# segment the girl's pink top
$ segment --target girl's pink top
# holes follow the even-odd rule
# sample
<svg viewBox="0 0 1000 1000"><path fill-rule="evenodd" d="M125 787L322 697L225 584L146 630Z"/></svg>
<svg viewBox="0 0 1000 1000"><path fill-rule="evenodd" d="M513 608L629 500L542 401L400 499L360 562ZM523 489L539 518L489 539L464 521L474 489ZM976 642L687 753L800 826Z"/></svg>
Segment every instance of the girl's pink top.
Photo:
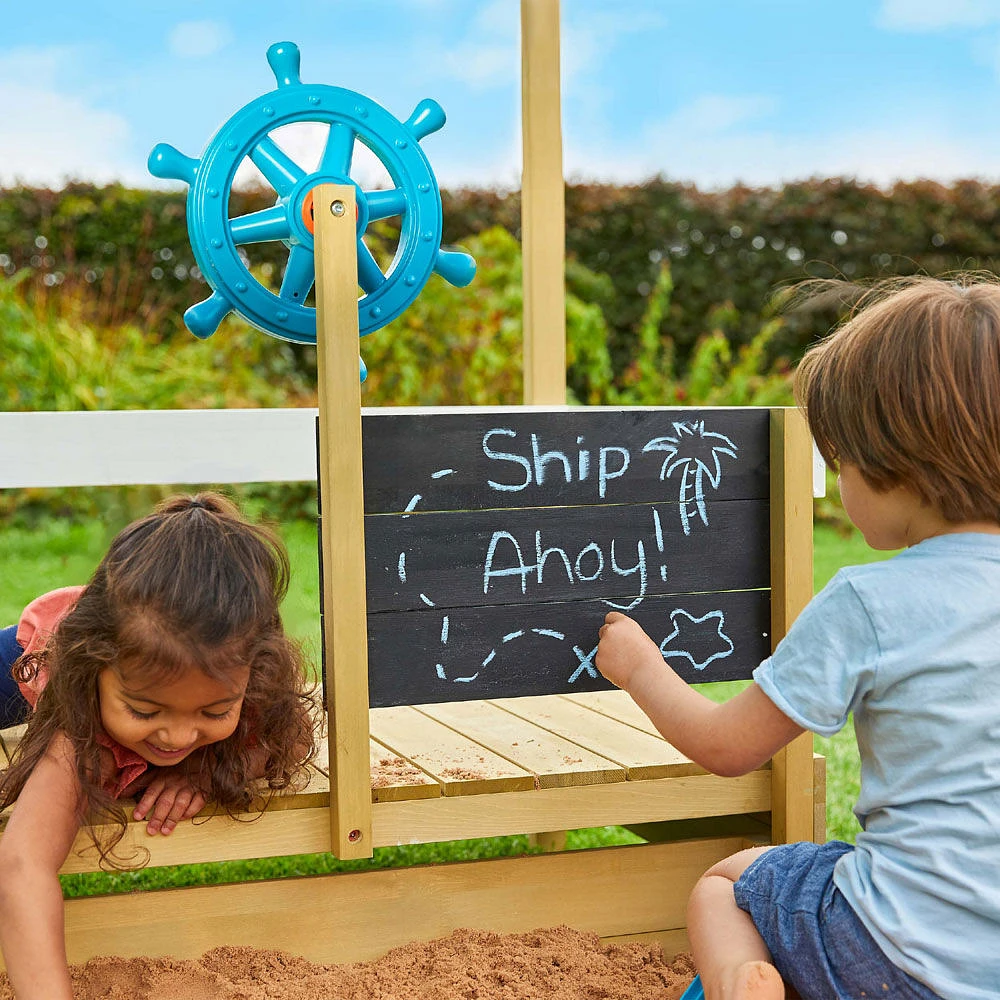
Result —
<svg viewBox="0 0 1000 1000"><path fill-rule="evenodd" d="M71 586L55 590L38 597L25 608L18 623L16 639L27 655L44 649L62 619L72 610L84 588L80 586ZM115 766L105 784L105 790L115 798L123 797L136 780L147 771L149 764L141 755L113 740L102 731L97 738L98 743L111 752ZM34 709L49 677L47 665L43 662L30 680L17 683L30 706Z"/></svg>

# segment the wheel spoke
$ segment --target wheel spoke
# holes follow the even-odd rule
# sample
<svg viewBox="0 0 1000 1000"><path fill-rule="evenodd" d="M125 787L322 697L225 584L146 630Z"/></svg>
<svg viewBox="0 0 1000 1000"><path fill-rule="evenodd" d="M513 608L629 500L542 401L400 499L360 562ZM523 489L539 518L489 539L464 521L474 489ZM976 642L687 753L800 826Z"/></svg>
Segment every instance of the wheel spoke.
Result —
<svg viewBox="0 0 1000 1000"><path fill-rule="evenodd" d="M291 302L304 303L315 281L315 269L314 254L312 250L302 245L296 245L291 249L286 266L279 293L280 298Z"/></svg>
<svg viewBox="0 0 1000 1000"><path fill-rule="evenodd" d="M369 220L373 221L402 215L406 210L406 201L405 192L401 189L397 189L366 192L366 197L369 214Z"/></svg>
<svg viewBox="0 0 1000 1000"><path fill-rule="evenodd" d="M290 228L285 205L279 204L266 209L230 219L230 227L233 241L239 245L288 239L290 235Z"/></svg>
<svg viewBox="0 0 1000 1000"><path fill-rule="evenodd" d="M343 124L334 123L330 125L328 138L318 168L319 172L332 174L345 178L349 177L352 163L355 134L351 128Z"/></svg>
<svg viewBox="0 0 1000 1000"><path fill-rule="evenodd" d="M385 283L386 279L371 252L360 237L357 242L358 252L358 278L359 284L367 294L375 291Z"/></svg>
<svg viewBox="0 0 1000 1000"><path fill-rule="evenodd" d="M269 136L265 136L249 154L250 158L278 194L283 197L289 195L295 184L305 175L305 171L294 162Z"/></svg>

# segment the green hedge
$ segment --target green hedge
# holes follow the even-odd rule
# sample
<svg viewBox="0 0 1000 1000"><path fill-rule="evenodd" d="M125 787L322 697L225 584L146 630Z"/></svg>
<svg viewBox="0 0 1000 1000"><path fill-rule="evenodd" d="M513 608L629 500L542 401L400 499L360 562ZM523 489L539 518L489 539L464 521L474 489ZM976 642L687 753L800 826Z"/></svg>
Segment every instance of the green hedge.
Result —
<svg viewBox="0 0 1000 1000"><path fill-rule="evenodd" d="M676 290L659 324L660 335L670 336L683 363L720 307L732 307L737 318L726 332L732 343L749 343L768 319L767 303L777 288L809 276L841 276L852 279L921 271L933 274L968 268L995 270L1000 256L1000 187L969 181L944 186L923 180L883 190L842 179L814 180L774 189L735 188L711 193L658 178L637 186L569 184L566 191L566 242L569 258L592 277L588 290L575 289L581 301L599 305L606 320L611 357L617 372L635 352L633 342L664 262L670 265ZM92 288L92 320L99 326L137 320L166 336L179 331L183 309L209 292L194 267L185 224L184 194L73 184L60 191L14 188L0 191L0 272L29 271L31 297L41 309L61 287ZM446 243L459 243L498 225L519 237L519 194L485 190L443 192ZM795 357L830 326L832 315L791 316L771 349ZM276 283L287 252L279 244L248 248L257 273ZM236 193L230 213L241 214L274 203L270 190ZM396 235L388 224L370 238L377 254L391 253Z"/></svg>

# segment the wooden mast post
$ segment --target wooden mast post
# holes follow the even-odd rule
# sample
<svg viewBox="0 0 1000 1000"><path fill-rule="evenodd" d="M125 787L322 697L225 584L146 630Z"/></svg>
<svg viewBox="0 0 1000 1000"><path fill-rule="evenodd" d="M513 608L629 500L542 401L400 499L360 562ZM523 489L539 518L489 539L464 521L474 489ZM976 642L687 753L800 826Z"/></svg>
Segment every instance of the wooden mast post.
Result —
<svg viewBox="0 0 1000 1000"><path fill-rule="evenodd" d="M521 0L522 199L521 204L523 325L523 400L527 405L564 405L566 401L565 253L565 196L562 155L559 0ZM565 830L530 834L530 842L547 850L562 850L566 844Z"/></svg>
<svg viewBox="0 0 1000 1000"><path fill-rule="evenodd" d="M811 598L813 589L812 484L812 444L806 421L796 408L771 409L771 632L773 649ZM814 840L814 777L812 733L806 732L778 752L772 760L772 843Z"/></svg>
<svg viewBox="0 0 1000 1000"><path fill-rule="evenodd" d="M349 185L322 184L314 190L319 438L319 466L324 623L323 638L326 666L326 689L329 742L331 850L341 860L372 855L369 753L369 716L361 410L358 349L359 339L356 210L355 188Z"/></svg>
<svg viewBox="0 0 1000 1000"><path fill-rule="evenodd" d="M523 283L523 306L524 400L526 404L563 405L566 401L565 299L565 201L561 134L559 0L521 0L522 128L523 163L521 212Z"/></svg>

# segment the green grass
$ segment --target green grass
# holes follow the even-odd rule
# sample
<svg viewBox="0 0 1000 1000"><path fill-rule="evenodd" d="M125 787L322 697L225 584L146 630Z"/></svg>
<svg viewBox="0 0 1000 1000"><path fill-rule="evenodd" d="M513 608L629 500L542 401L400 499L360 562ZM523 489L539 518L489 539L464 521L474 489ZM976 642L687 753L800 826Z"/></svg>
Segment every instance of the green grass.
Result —
<svg viewBox="0 0 1000 1000"><path fill-rule="evenodd" d="M278 877L522 854L531 851L527 837L508 837L380 849L367 861L341 862L327 854L138 870L134 872L74 875L62 878L66 896L229 882ZM37 595L55 587L85 582L109 542L110 529L98 521L79 525L51 519L34 528L9 526L0 531L0 560L7 581L0 591L0 626L15 622L25 604ZM319 635L316 611L318 604L317 542L315 524L296 520L281 527L292 564L292 587L283 609L287 630L302 641L313 662L318 661ZM859 788L859 760L852 726L829 739L815 737L815 747L827 760L828 836L852 841L859 827L851 811ZM814 572L815 589L820 589L841 566L871 561L889 555L871 551L856 532L847 536L821 524L815 531ZM578 848L634 842L638 839L620 827L570 832L567 847ZM745 682L704 686L703 691L719 700L729 696Z"/></svg>

